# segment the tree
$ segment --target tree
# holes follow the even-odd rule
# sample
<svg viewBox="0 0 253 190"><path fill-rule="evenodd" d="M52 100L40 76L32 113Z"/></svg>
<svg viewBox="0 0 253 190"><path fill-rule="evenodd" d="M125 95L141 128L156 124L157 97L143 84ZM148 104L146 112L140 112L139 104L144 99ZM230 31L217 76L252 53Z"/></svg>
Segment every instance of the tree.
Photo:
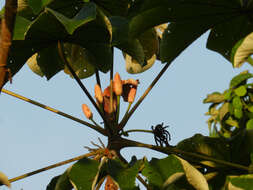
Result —
<svg viewBox="0 0 253 190"><path fill-rule="evenodd" d="M15 75L28 59L28 64L32 71L42 76L46 76L48 80L62 69L74 78L88 97L103 120L104 127L93 120L92 113L88 105L83 105L84 113L91 123L83 121L61 112L53 110L59 114L81 123L108 137L108 143L105 147L101 141L101 146L96 149L91 149L89 154L74 159L79 161L69 168L63 174L52 179L47 189L85 189L98 188L107 177L107 188L138 189L135 185L136 178L149 189L219 189L223 188L230 189L237 187L249 189L251 181L251 162L252 94L252 85L248 80L252 78L252 74L245 72L233 78L229 89L223 93L214 93L208 96L203 103L212 103L208 112L211 116L209 120L210 138L197 134L191 138L183 140L175 146L171 146L168 142L170 135L163 124L154 125L151 131L142 131L153 133L156 140L156 146L126 139L131 131L123 130L129 119L173 61L182 51L207 30L211 30L207 44L208 48L219 53L231 62L233 66L239 67L247 60L251 65L252 43L251 33L252 23L251 19L252 1L224 0L202 1L194 0L172 1L165 0L155 1L148 0L124 1L83 1L79 0L69 1L51 0L38 2L33 0L19 2L12 42L6 67ZM113 80L113 47L120 49L124 54L128 73L140 73L151 67L157 58L166 64L141 97L131 108L138 85L138 80L121 80L117 73ZM163 159L137 160L133 157L129 164L119 152L126 147L144 147L164 153L169 156ZM80 79L83 79L95 75L97 80L96 91L96 100L94 100ZM99 72L110 73L110 81L102 94L101 90ZM120 102L120 95L129 105L124 118L119 118ZM33 101L29 102L45 108L45 106ZM3 182L9 184L3 176ZM236 154L240 149L242 155ZM3 92L12 94L4 89ZM146 181L141 177L145 175ZM17 180L11 178L10 182Z"/></svg>

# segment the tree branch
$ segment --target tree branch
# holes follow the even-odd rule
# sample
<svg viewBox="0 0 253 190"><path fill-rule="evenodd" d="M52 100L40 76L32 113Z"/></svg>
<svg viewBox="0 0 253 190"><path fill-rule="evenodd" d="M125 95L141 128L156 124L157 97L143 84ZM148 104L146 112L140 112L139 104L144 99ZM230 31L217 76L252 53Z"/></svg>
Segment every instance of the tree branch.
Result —
<svg viewBox="0 0 253 190"><path fill-rule="evenodd" d="M17 9L17 0L6 0L5 3L5 12L4 17L1 21L1 28L0 47L0 92L4 84L10 79L11 81L11 74L10 70L7 66L7 61L12 40L14 24L15 24L15 21Z"/></svg>
<svg viewBox="0 0 253 190"><path fill-rule="evenodd" d="M29 99L25 97L10 91L6 90L7 89L2 89L2 93L3 92L9 95L19 99L27 102L42 108L55 113L62 116L77 122L87 126L95 130L101 134L105 136L107 136L107 132L103 128L96 126L84 121L72 116L60 111L45 105L33 100Z"/></svg>

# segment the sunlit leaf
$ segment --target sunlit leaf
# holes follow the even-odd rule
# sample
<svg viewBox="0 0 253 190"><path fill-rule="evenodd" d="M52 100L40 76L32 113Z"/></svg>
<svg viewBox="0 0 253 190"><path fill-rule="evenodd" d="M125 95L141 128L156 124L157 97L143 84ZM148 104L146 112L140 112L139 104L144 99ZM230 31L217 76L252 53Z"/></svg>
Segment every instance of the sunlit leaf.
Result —
<svg viewBox="0 0 253 190"><path fill-rule="evenodd" d="M251 78L253 78L253 75L252 74L247 72L248 71L245 71L241 73L240 74L235 76L236 77L233 77L230 83L230 88L233 88L237 86L242 83Z"/></svg>
<svg viewBox="0 0 253 190"><path fill-rule="evenodd" d="M201 173L194 167L185 160L184 160L181 158L177 157L180 161L182 165L188 182L197 190L209 190L207 181L206 180L202 173Z"/></svg>
<svg viewBox="0 0 253 190"><path fill-rule="evenodd" d="M248 130L253 129L253 119L251 119L247 121L246 127Z"/></svg>
<svg viewBox="0 0 253 190"><path fill-rule="evenodd" d="M247 91L246 87L244 86L239 86L239 87L234 90L234 91L236 95L241 97L246 95Z"/></svg>
<svg viewBox="0 0 253 190"><path fill-rule="evenodd" d="M236 96L233 98L233 99L232 103L234 108L241 109L242 109L242 103L240 97Z"/></svg>
<svg viewBox="0 0 253 190"><path fill-rule="evenodd" d="M204 99L203 103L219 103L224 101L224 95L218 92L213 92L215 93L209 94L208 93L207 98Z"/></svg>
<svg viewBox="0 0 253 190"><path fill-rule="evenodd" d="M252 53L253 55L253 33L251 33L236 43L232 50L232 54L231 56L232 62L234 67L238 67L242 66L245 61L247 61L247 60Z"/></svg>
<svg viewBox="0 0 253 190"><path fill-rule="evenodd" d="M39 65L38 66L37 57L38 54L37 53L35 54L31 57L28 59L27 64L32 71L36 74L42 77L44 76L44 74L41 69Z"/></svg>

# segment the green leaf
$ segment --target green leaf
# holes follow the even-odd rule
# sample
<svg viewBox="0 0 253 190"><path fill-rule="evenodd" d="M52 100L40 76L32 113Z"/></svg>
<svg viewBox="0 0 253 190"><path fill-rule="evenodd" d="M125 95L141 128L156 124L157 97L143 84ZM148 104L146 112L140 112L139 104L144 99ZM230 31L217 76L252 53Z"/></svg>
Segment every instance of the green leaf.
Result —
<svg viewBox="0 0 253 190"><path fill-rule="evenodd" d="M162 40L160 46L160 57L162 62L166 62L170 63L171 62L185 49L194 41L210 28L208 22L199 23L194 20L195 21L183 23L173 23L169 24L167 28L163 34Z"/></svg>
<svg viewBox="0 0 253 190"><path fill-rule="evenodd" d="M0 172L0 185L5 185L10 188L11 187L11 183L9 182L8 178L4 173Z"/></svg>
<svg viewBox="0 0 253 190"><path fill-rule="evenodd" d="M209 94L208 93L207 98L204 99L203 103L220 103L224 101L224 95L218 92L213 92L215 93Z"/></svg>
<svg viewBox="0 0 253 190"><path fill-rule="evenodd" d="M64 64L61 60L58 54L58 49L56 45L53 45L40 51L37 56L36 61L37 59L37 64L40 68L42 72L47 78L48 80L50 79L61 70L63 69Z"/></svg>
<svg viewBox="0 0 253 190"><path fill-rule="evenodd" d="M206 180L202 173L201 173L194 167L185 160L184 160L181 158L176 156L180 161L182 165L188 182L197 190L209 190L207 181Z"/></svg>
<svg viewBox="0 0 253 190"><path fill-rule="evenodd" d="M226 100L230 100L232 96L231 97L232 91L233 90L229 89L227 90L223 93L224 95L224 99Z"/></svg>
<svg viewBox="0 0 253 190"><path fill-rule="evenodd" d="M77 76L81 79L83 79L92 76L95 72L95 67L91 64L93 63L94 65L95 59L90 54L88 50L85 49L80 46L73 44L65 43L64 46L64 53L68 62L69 62L72 68L75 72ZM72 77L73 77L65 64L64 72Z"/></svg>
<svg viewBox="0 0 253 190"><path fill-rule="evenodd" d="M70 171L71 167L67 169L62 175L54 177L47 186L47 189L45 190L72 190L73 188L73 187L70 182L69 180L68 173Z"/></svg>
<svg viewBox="0 0 253 190"><path fill-rule="evenodd" d="M225 116L229 111L229 103L227 102L225 103L220 107L219 112L219 116L221 122Z"/></svg>
<svg viewBox="0 0 253 190"><path fill-rule="evenodd" d="M219 1L215 0L210 4L208 0L200 1L189 0L179 1L169 1L159 0L155 1L149 0L145 0L142 4L137 14L131 19L130 26L130 35L135 36L139 35L144 31L154 26L165 23L170 22L174 22L178 23L183 21L186 25L185 29L187 30L189 25L187 22L191 22L192 24L196 23L200 23L201 28L201 23L204 24L204 19L208 24L210 29L214 23L218 23L222 20L229 17L234 12L233 7L237 6L237 3L234 1L229 1L229 3L225 0ZM197 27L196 29L198 32L199 30Z"/></svg>
<svg viewBox="0 0 253 190"><path fill-rule="evenodd" d="M236 189L251 190L253 186L253 175L251 174L247 175L235 176L231 176L227 178L228 184L228 188L229 190Z"/></svg>
<svg viewBox="0 0 253 190"><path fill-rule="evenodd" d="M129 34L128 23L129 21L125 18L117 16L115 16L109 18L112 25L112 45L115 46L120 49L124 52L128 54L135 59L139 63L142 65L144 64L145 56L144 51L142 45L138 39L129 37L128 32Z"/></svg>
<svg viewBox="0 0 253 190"><path fill-rule="evenodd" d="M35 54L27 60L27 64L32 71L36 74L42 77L46 75L42 72L42 71L39 65L38 66L37 57L38 54L37 53Z"/></svg>
<svg viewBox="0 0 253 190"><path fill-rule="evenodd" d="M245 86L240 86L234 90L235 94L240 97L245 96L247 92L247 90Z"/></svg>
<svg viewBox="0 0 253 190"><path fill-rule="evenodd" d="M156 55L158 51L159 47L159 43L156 31L152 28L153 29L148 30L141 34L138 38L140 42L144 52L145 56L145 64L143 64L139 63L130 56L126 54L125 56L126 64L126 69L128 73L134 74L143 72L152 67L156 60Z"/></svg>
<svg viewBox="0 0 253 190"><path fill-rule="evenodd" d="M241 119L243 115L243 113L242 109L236 108L234 110L234 114L236 118Z"/></svg>
<svg viewBox="0 0 253 190"><path fill-rule="evenodd" d="M233 12L235 13L231 13L230 18L224 20L213 28L208 38L207 47L207 48L217 52L219 53L227 59L232 62L235 56L234 55L233 49L239 41L252 32L252 29L253 25L250 21L247 15L248 14L239 13ZM240 7L238 7L238 10L240 10Z"/></svg>
<svg viewBox="0 0 253 190"><path fill-rule="evenodd" d="M110 175L112 177L122 190L131 190L136 189L135 183L136 177L137 176L141 166L143 163L141 160L137 161L130 167L128 167L122 164L122 162L118 160L113 160L109 159L106 165L106 170L109 176Z"/></svg>
<svg viewBox="0 0 253 190"><path fill-rule="evenodd" d="M53 15L60 21L66 30L69 34L73 34L76 29L85 24L95 19L96 17L96 5L93 3L87 3L79 12L73 19L70 19L65 16L64 15L53 10L48 8L46 8L46 11L50 12Z"/></svg>
<svg viewBox="0 0 253 190"><path fill-rule="evenodd" d="M242 109L242 104L241 100L239 96L235 96L232 101L233 107L238 109Z"/></svg>
<svg viewBox="0 0 253 190"><path fill-rule="evenodd" d="M27 30L31 23L32 22L20 16L16 16L15 27L14 26L13 40L24 40L25 38L25 34Z"/></svg>
<svg viewBox="0 0 253 190"><path fill-rule="evenodd" d="M175 157L175 156L171 155L163 159L158 159L154 158L149 162L145 160L145 164L142 173L148 180L150 185L155 189L161 189L165 188L171 184L184 175L184 171L180 161Z"/></svg>
<svg viewBox="0 0 253 190"><path fill-rule="evenodd" d="M234 76L230 82L230 88L232 88L237 87L237 86L251 78L253 78L253 76L250 72L249 74L248 71L245 71L243 72L238 75L235 76L235 78Z"/></svg>
<svg viewBox="0 0 253 190"><path fill-rule="evenodd" d="M238 121L234 120L231 118L230 118L226 120L225 123L233 127L239 127Z"/></svg>
<svg viewBox="0 0 253 190"><path fill-rule="evenodd" d="M35 15L36 14L37 14L41 11L42 11L43 8L51 2L54 0L27 0L29 5L32 9Z"/></svg>
<svg viewBox="0 0 253 190"><path fill-rule="evenodd" d="M98 161L92 160L85 158L81 160L80 160L72 166L71 170L70 170L68 175L70 180L72 184L75 188L77 190L90 190L92 187L93 181L98 173L99 163Z"/></svg>
<svg viewBox="0 0 253 190"><path fill-rule="evenodd" d="M253 113L253 105L249 107L248 110L252 113Z"/></svg>
<svg viewBox="0 0 253 190"><path fill-rule="evenodd" d="M233 48L232 51L231 57L233 66L236 67L241 67L246 60L247 62L247 60L252 53L253 55L253 33L251 33L245 37L237 42Z"/></svg>
<svg viewBox="0 0 253 190"><path fill-rule="evenodd" d="M249 130L253 129L253 119L249 119L251 120L248 120L246 126L247 130Z"/></svg>

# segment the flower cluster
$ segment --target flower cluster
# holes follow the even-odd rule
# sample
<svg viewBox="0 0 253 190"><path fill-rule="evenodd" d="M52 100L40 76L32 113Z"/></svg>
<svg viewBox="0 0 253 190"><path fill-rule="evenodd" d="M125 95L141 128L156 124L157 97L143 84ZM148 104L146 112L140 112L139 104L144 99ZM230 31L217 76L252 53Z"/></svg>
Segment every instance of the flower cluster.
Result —
<svg viewBox="0 0 253 190"><path fill-rule="evenodd" d="M98 106L101 111L109 122L113 122L117 123L119 118L120 97L122 96L124 101L129 103L128 109L127 109L126 113L128 112L130 107L134 100L136 95L137 87L140 81L132 79L122 80L119 74L120 73L116 73L113 80L111 84L102 91L101 87L97 84L95 86L95 98ZM82 106L84 114L88 119L92 120L92 115L93 115L89 108L86 104L83 104Z"/></svg>

